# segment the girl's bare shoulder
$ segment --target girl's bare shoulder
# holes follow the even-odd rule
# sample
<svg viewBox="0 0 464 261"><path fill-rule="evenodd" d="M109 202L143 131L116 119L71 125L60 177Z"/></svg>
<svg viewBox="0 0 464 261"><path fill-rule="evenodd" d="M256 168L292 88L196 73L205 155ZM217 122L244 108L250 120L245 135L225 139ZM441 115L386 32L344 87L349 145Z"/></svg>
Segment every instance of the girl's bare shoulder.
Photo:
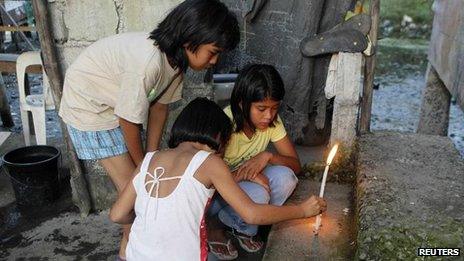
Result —
<svg viewBox="0 0 464 261"><path fill-rule="evenodd" d="M228 170L228 167L220 156L216 154L210 154L202 166L202 170L205 171L210 171L212 170L216 172L220 170Z"/></svg>

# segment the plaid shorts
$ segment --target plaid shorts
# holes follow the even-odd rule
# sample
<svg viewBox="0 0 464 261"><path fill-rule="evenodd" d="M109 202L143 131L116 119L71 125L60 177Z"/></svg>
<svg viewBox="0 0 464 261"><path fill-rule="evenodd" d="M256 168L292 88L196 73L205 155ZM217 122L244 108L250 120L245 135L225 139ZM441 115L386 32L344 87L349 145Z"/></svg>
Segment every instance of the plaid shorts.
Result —
<svg viewBox="0 0 464 261"><path fill-rule="evenodd" d="M128 152L122 132L119 127L110 130L94 131L81 131L69 125L67 125L68 132L72 141L79 159L88 160L96 160L120 155Z"/></svg>

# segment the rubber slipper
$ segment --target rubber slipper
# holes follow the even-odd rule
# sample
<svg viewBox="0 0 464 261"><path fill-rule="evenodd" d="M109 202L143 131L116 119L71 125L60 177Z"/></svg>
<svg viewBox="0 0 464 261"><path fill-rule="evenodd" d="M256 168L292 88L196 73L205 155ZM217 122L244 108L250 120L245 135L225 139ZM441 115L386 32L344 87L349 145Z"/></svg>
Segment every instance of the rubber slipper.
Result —
<svg viewBox="0 0 464 261"><path fill-rule="evenodd" d="M300 49L303 55L310 57L329 53L346 52L355 53L364 51L368 46L368 42L366 38L360 31L352 29L346 30L338 30L336 31L323 33L312 37L308 37L303 39L300 46Z"/></svg>
<svg viewBox="0 0 464 261"><path fill-rule="evenodd" d="M263 248L264 244L263 242L258 239L255 240L256 237L252 236L249 236L238 232L234 229L232 229L231 233L238 241L240 246L246 251L250 253L254 253L259 251ZM250 248L246 243L246 241L251 242L254 246L254 242L255 243L261 246L258 247L256 248Z"/></svg>
<svg viewBox="0 0 464 261"><path fill-rule="evenodd" d="M369 33L371 26L371 19L370 15L362 13L354 16L336 25L327 31L328 32L333 32L339 30L357 30L366 35Z"/></svg>
<svg viewBox="0 0 464 261"><path fill-rule="evenodd" d="M233 260L237 258L238 256L238 251L236 250L232 250L231 248L232 244L230 238L226 243L215 241L208 241L209 251L210 252L220 260ZM214 245L226 246L224 247L226 247L229 254L228 254L217 252L215 248L214 249Z"/></svg>

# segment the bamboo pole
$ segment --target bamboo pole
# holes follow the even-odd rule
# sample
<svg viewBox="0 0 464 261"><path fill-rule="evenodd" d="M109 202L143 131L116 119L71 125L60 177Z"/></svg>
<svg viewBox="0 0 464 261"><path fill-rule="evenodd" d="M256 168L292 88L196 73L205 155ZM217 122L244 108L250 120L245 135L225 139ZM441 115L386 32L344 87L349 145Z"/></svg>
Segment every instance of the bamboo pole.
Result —
<svg viewBox="0 0 464 261"><path fill-rule="evenodd" d="M41 46L43 65L49 79L54 101L56 108L60 107L62 92L62 76L57 62L53 38L49 21L46 4L46 0L32 0L36 24L36 28L38 32ZM64 140L67 146L71 170L71 183L73 200L80 210L81 216L86 217L89 213L91 208L90 197L85 178L81 166L69 137L66 126L60 118L60 124Z"/></svg>
<svg viewBox="0 0 464 261"><path fill-rule="evenodd" d="M11 23L13 23L14 27L18 28L20 27L16 22L14 18L12 18L8 11L7 11L3 5L4 4L0 4L0 8L4 11L5 15L10 19ZM18 31L20 35L29 46L30 46L33 51L37 50L37 48L31 43L27 37L23 32L24 31L19 30Z"/></svg>
<svg viewBox="0 0 464 261"><path fill-rule="evenodd" d="M361 105L360 132L363 133L370 131L371 111L372 107L373 87L376 62L377 43L379 23L380 0L371 0L370 5L370 13L372 22L370 30L369 35L374 53L371 57L366 57L365 61L363 89L363 93Z"/></svg>

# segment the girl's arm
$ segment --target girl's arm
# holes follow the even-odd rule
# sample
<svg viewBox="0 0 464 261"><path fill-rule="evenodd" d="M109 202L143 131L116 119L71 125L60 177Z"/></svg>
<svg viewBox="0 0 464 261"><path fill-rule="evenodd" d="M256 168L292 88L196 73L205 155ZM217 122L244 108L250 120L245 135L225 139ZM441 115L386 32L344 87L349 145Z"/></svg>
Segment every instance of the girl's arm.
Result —
<svg viewBox="0 0 464 261"><path fill-rule="evenodd" d="M273 144L276 149L278 153L274 154L270 153L271 155L268 162L274 165L282 165L288 167L293 170L295 174L301 173L301 166L300 161L294 146L287 134L285 137L273 143Z"/></svg>
<svg viewBox="0 0 464 261"><path fill-rule="evenodd" d="M143 158L143 154L142 141L140 131L141 125L126 120L122 118L119 118L119 124L121 128L129 153L135 165L139 165Z"/></svg>
<svg viewBox="0 0 464 261"><path fill-rule="evenodd" d="M135 205L136 193L132 181L130 181L125 187L121 194L119 196L116 202L115 202L110 210L109 216L111 221L116 223L123 224L131 224L135 218L134 205Z"/></svg>
<svg viewBox="0 0 464 261"><path fill-rule="evenodd" d="M242 164L237 171L236 180L248 180L253 181L263 170L267 164L280 165L286 166L293 170L295 174L300 173L301 169L301 165L297 154L293 144L290 140L287 134L285 137L273 143L278 153L273 154L273 153L266 151L261 152L256 155Z"/></svg>
<svg viewBox="0 0 464 261"><path fill-rule="evenodd" d="M302 203L294 206L283 206L279 207L265 204L257 204L253 202L237 184L234 180L226 165L221 159L216 156L210 156L205 163L201 166L199 171L200 175L205 175L207 179L211 182L227 203L243 218L246 223L259 225L276 223L284 220L307 217L316 215L326 210L326 205L324 200L313 196Z"/></svg>
<svg viewBox="0 0 464 261"><path fill-rule="evenodd" d="M109 213L110 220L116 223L125 224L131 224L135 217L134 207L136 198L136 194L135 189L133 183L133 179L140 171L141 163L135 170L132 174L132 178L130 180L126 185L118 197L117 201L113 205L110 210L110 215Z"/></svg>
<svg viewBox="0 0 464 261"><path fill-rule="evenodd" d="M150 106L149 112L147 132L146 150L149 152L157 150L159 147L160 140L168 114L168 105L157 102Z"/></svg>

